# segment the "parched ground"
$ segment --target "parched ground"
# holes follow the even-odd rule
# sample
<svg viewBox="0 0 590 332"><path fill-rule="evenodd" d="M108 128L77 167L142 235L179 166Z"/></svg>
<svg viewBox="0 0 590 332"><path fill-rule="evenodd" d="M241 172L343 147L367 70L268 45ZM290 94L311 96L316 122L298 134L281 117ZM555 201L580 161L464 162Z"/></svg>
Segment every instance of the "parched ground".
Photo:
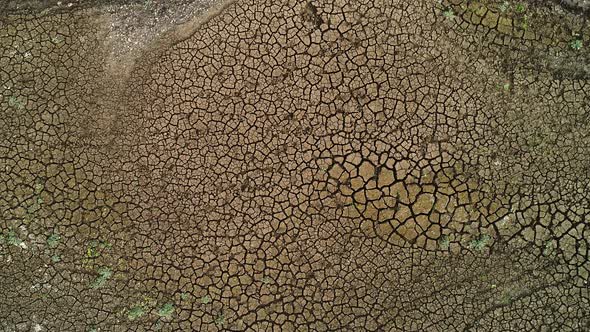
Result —
<svg viewBox="0 0 590 332"><path fill-rule="evenodd" d="M0 21L0 331L590 331L589 259L590 221L590 29L583 9L569 11L550 1L319 0L147 1L62 1L6 3Z"/></svg>

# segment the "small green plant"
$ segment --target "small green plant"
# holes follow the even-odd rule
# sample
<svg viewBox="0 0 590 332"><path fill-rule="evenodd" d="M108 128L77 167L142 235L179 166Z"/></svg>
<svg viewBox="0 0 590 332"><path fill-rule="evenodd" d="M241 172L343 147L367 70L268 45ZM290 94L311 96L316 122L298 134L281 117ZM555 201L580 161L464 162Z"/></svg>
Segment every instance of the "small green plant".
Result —
<svg viewBox="0 0 590 332"><path fill-rule="evenodd" d="M524 13L526 10L526 6L522 3L518 3L515 8L515 11L518 13Z"/></svg>
<svg viewBox="0 0 590 332"><path fill-rule="evenodd" d="M61 44L59 43L63 42L63 38L60 36L55 36L53 37L52 37L51 41L55 44Z"/></svg>
<svg viewBox="0 0 590 332"><path fill-rule="evenodd" d="M19 238L17 234L11 229L4 238L5 242L9 245L20 247L20 248L24 249L28 248L25 242Z"/></svg>
<svg viewBox="0 0 590 332"><path fill-rule="evenodd" d="M470 248L477 251L483 251L487 246L491 238L489 235L484 234L475 239L472 240L469 244L469 248Z"/></svg>
<svg viewBox="0 0 590 332"><path fill-rule="evenodd" d="M219 313L215 320L215 323L218 327L222 327L224 325L225 321L225 317L223 313Z"/></svg>
<svg viewBox="0 0 590 332"><path fill-rule="evenodd" d="M50 248L54 248L58 245L61 238L60 237L57 233L54 233L47 237L47 244Z"/></svg>
<svg viewBox="0 0 590 332"><path fill-rule="evenodd" d="M143 308L153 308L156 306L157 302L158 301L150 296L145 296L144 295L143 300L140 304Z"/></svg>
<svg viewBox="0 0 590 332"><path fill-rule="evenodd" d="M44 185L41 179L38 179L35 184L34 189L36 195L39 195L44 189Z"/></svg>
<svg viewBox="0 0 590 332"><path fill-rule="evenodd" d="M578 51L578 50L582 49L583 45L583 42L581 38L577 37L576 37L570 41L569 46L574 50Z"/></svg>
<svg viewBox="0 0 590 332"><path fill-rule="evenodd" d="M202 304L206 304L211 303L212 300L210 296L208 295L204 295L206 296L203 296L200 300Z"/></svg>
<svg viewBox="0 0 590 332"><path fill-rule="evenodd" d="M525 14L523 18L523 22L521 24L522 29L526 31L527 29L528 31L529 25L529 16Z"/></svg>
<svg viewBox="0 0 590 332"><path fill-rule="evenodd" d="M509 305L513 300L513 298L509 291L504 291L500 297L500 299L499 301L501 305Z"/></svg>
<svg viewBox="0 0 590 332"><path fill-rule="evenodd" d="M544 256L548 256L552 254L554 249L552 241L548 240L547 242L546 240L543 250L543 254Z"/></svg>
<svg viewBox="0 0 590 332"><path fill-rule="evenodd" d="M20 110L24 109L25 105L24 101L21 98L13 96L10 96L8 99L8 103L9 107L14 108L12 109Z"/></svg>
<svg viewBox="0 0 590 332"><path fill-rule="evenodd" d="M108 267L103 267L98 270L99 275L91 285L92 288L96 289L102 287L108 280L112 275L113 274L110 268Z"/></svg>
<svg viewBox="0 0 590 332"><path fill-rule="evenodd" d="M10 230L7 235L6 237L6 241L9 245L13 245L17 246L21 244L19 243L23 241L21 241L13 230Z"/></svg>
<svg viewBox="0 0 590 332"><path fill-rule="evenodd" d="M159 309L158 314L159 316L168 318L169 317L171 316L175 309L173 304L169 303L166 303Z"/></svg>
<svg viewBox="0 0 590 332"><path fill-rule="evenodd" d="M88 246L90 247L87 247L86 256L86 258L90 259L94 259L99 257L101 255L95 247Z"/></svg>
<svg viewBox="0 0 590 332"><path fill-rule="evenodd" d="M506 12L510 7L510 3L508 1L504 1L503 3L499 5L499 10L502 12Z"/></svg>
<svg viewBox="0 0 590 332"><path fill-rule="evenodd" d="M143 307L141 306L133 306L128 312L127 316L129 320L134 320L139 318L145 314L145 311Z"/></svg>
<svg viewBox="0 0 590 332"><path fill-rule="evenodd" d="M59 255L55 254L56 255L52 255L51 258L51 259L53 263L57 263L61 261L61 257Z"/></svg>
<svg viewBox="0 0 590 332"><path fill-rule="evenodd" d="M448 235L443 235L439 238L438 243L439 248L443 250L447 250L448 249L450 244L450 240Z"/></svg>
<svg viewBox="0 0 590 332"><path fill-rule="evenodd" d="M525 285L511 285L502 291L499 299L499 303L502 305L509 305L520 298L521 297L528 292L528 290Z"/></svg>
<svg viewBox="0 0 590 332"><path fill-rule="evenodd" d="M455 18L455 14L452 8L446 8L442 13L445 18L449 19L453 19Z"/></svg>
<svg viewBox="0 0 590 332"><path fill-rule="evenodd" d="M180 296L181 300L185 301L188 300L190 295L187 293L184 292L180 294Z"/></svg>
<svg viewBox="0 0 590 332"><path fill-rule="evenodd" d="M89 243L86 250L86 255L85 255L87 260L93 260L101 256L101 251L112 248L112 244L107 241L101 241L93 240L89 242Z"/></svg>
<svg viewBox="0 0 590 332"><path fill-rule="evenodd" d="M112 244L110 242L101 240L100 242L99 240L98 247L101 249L110 249L112 248Z"/></svg>

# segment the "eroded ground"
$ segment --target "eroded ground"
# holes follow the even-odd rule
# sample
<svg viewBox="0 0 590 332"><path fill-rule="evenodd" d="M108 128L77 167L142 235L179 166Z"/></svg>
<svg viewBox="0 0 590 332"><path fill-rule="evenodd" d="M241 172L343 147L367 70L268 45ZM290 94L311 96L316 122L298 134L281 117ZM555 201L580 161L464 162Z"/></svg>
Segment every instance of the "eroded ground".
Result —
<svg viewBox="0 0 590 332"><path fill-rule="evenodd" d="M550 2L478 1L286 1L238 0L223 3L176 1L166 6L159 1L81 7L9 12L0 16L0 227L0 331L244 331L590 331L589 261L590 103L590 31L583 12L569 12Z"/></svg>

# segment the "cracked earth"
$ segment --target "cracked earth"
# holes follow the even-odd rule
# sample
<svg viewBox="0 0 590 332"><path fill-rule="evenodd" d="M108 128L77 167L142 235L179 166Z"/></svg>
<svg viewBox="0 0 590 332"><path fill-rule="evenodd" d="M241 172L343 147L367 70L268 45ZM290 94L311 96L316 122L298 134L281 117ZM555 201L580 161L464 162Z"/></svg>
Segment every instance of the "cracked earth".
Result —
<svg viewBox="0 0 590 332"><path fill-rule="evenodd" d="M0 131L0 331L590 331L589 257L590 225L590 33L586 1L421 1L150 0L142 1L8 1L0 7Z"/></svg>

